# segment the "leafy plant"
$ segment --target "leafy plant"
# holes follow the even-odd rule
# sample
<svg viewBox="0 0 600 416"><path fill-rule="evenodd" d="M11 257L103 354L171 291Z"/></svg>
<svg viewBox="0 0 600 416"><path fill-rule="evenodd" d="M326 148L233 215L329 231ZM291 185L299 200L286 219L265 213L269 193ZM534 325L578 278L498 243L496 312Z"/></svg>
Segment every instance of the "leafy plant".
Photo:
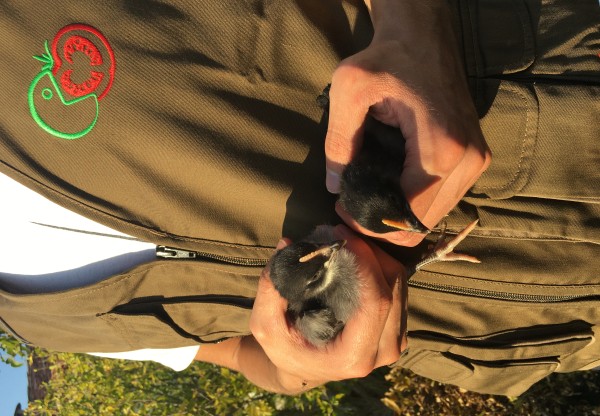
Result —
<svg viewBox="0 0 600 416"><path fill-rule="evenodd" d="M416 375L407 370L396 368L386 377L392 382L392 386L383 399L386 405L392 409L397 415L424 416L452 415L471 416L493 415L528 416L600 416L600 371L589 371L569 373L556 373L539 382L518 398L474 393L457 387L436 382Z"/></svg>
<svg viewBox="0 0 600 416"><path fill-rule="evenodd" d="M302 395L290 397L268 393L252 385L241 375L228 369L204 363L195 363L183 372L175 372L156 363L105 359L82 354L51 353L36 350L35 354L46 354L52 373L52 379L46 386L46 397L29 404L26 414L33 415L57 414L64 415L78 414L91 415L230 415L268 415L277 414L300 415L335 415L345 394L343 387L333 391L325 387L314 389Z"/></svg>
<svg viewBox="0 0 600 416"><path fill-rule="evenodd" d="M7 333L0 331L0 362L7 364L13 367L19 367L23 365L28 354L27 347Z"/></svg>
<svg viewBox="0 0 600 416"><path fill-rule="evenodd" d="M268 393L247 382L243 376L231 370L204 363L195 363L183 372L176 372L154 363L104 359L82 354L50 353L34 349L33 354L45 354L52 371L52 378L45 387L47 392L45 397L29 404L26 415L162 415L167 416L202 415L286 416L305 415L390 415L431 416L446 415L575 416L600 415L600 370L566 374L554 374L535 385L527 392L518 398L472 393L454 386L441 384L416 375L405 369L379 369L366 378L331 383L298 396L290 397Z"/></svg>

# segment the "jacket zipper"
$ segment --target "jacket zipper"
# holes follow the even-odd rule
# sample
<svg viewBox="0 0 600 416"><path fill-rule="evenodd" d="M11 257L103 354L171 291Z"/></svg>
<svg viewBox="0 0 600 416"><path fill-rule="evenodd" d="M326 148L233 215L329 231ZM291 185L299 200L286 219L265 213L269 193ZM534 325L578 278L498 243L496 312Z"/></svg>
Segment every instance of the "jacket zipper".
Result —
<svg viewBox="0 0 600 416"><path fill-rule="evenodd" d="M423 282L417 280L409 279L408 285L414 287L447 293L499 300L513 301L531 303L552 303L568 301L586 298L593 296L588 294L554 295L541 295L501 292L482 289L467 288L458 286ZM165 246L157 246L156 251L156 256L161 258L170 259L184 259L193 260L208 259L224 263L247 266L266 266L268 259L261 259L237 257L225 256L211 253L192 251Z"/></svg>
<svg viewBox="0 0 600 416"><path fill-rule="evenodd" d="M184 259L195 260L207 259L225 263L246 266L266 266L268 259L262 259L225 256L211 253L192 251L165 246L156 246L156 256L161 258L170 259Z"/></svg>
<svg viewBox="0 0 600 416"><path fill-rule="evenodd" d="M426 289L440 292L447 293L492 299L532 303L552 303L568 301L594 297L594 295L584 294L558 295L545 295L527 294L502 292L480 289L467 288L458 286L433 283L422 282L414 280L409 280L408 285L414 287Z"/></svg>

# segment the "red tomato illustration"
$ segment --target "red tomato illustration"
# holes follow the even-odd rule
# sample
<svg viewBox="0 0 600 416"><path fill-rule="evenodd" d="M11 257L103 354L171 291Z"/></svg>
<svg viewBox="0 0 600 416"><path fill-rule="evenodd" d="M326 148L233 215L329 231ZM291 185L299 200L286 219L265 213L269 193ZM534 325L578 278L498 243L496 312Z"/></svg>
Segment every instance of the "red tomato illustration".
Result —
<svg viewBox="0 0 600 416"><path fill-rule="evenodd" d="M74 97L81 97L95 92L99 101L109 92L113 82L115 69L115 62L114 53L106 38L95 28L81 24L74 24L63 27L52 40L51 51L54 62L52 72L59 82L64 91ZM74 68L66 68L74 63L73 58L74 53L81 53L87 56L89 60L90 71L85 81L78 83L73 81ZM105 61L102 55L101 49L107 52L108 65L103 65ZM68 35L61 48L59 48L60 40ZM100 91L96 91L101 85L105 87ZM62 68L62 74L58 75ZM103 83L104 78L108 81Z"/></svg>

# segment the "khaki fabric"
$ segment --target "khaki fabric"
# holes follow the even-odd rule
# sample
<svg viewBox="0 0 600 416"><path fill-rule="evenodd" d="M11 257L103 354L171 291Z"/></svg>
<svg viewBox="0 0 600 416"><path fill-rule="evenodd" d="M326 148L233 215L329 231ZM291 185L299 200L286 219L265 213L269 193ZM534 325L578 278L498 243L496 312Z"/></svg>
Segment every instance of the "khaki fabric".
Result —
<svg viewBox="0 0 600 416"><path fill-rule="evenodd" d="M168 348L220 341L226 338L249 334L248 321L256 290L257 268L196 261L171 262L167 261L158 261L150 264L139 266L127 273L107 279L96 285L67 291L37 295L20 295L3 292L2 297L0 322L10 332L28 342L53 350L76 352L112 352L127 351L145 348Z"/></svg>
<svg viewBox="0 0 600 416"><path fill-rule="evenodd" d="M327 125L314 101L340 60L367 46L373 33L367 11L358 1L228 1L224 2L80 1L9 1L0 2L0 170L61 205L121 231L150 242L201 252L200 260L163 260L147 264L89 287L38 295L19 295L0 291L1 325L30 343L65 351L112 351L190 345L248 333L248 319L259 273L281 235L298 238L317 224L339 222L333 210L334 198L325 191L323 141ZM456 0L450 2L469 81L485 135L494 156L491 167L447 219L450 234L477 217L481 224L459 248L482 259L482 265L454 263L433 265L412 277L409 292L409 350L397 364L434 379L482 392L517 395L552 371L573 371L599 365L600 347L595 341L598 322L600 217L598 163L600 68L599 8L596 1ZM61 28L77 23L97 28L112 47L116 63L112 88L98 103L97 121L87 135L72 141L52 136L35 122L27 92L33 94L33 105L60 131L77 131L94 116L93 100L63 106L48 98L48 77L37 78L43 64L31 57L43 54ZM85 79L91 68L81 53L73 65L75 83ZM416 258L425 246L418 250L397 250L400 259Z"/></svg>
<svg viewBox="0 0 600 416"><path fill-rule="evenodd" d="M322 112L314 102L340 59L367 46L370 30L361 30L357 36L354 29L369 22L364 12L358 22L356 5L336 2L305 1L284 3L255 1L220 2L216 6L195 1L169 3L140 1L64 2L15 1L1 2L3 56L0 61L2 116L2 158L5 172L69 208L136 236L193 249L222 252L224 243L236 254L266 258L282 234L298 236L312 229L315 219L325 222L334 220L332 204L323 184L323 154L316 151L323 142ZM32 57L44 53L44 40L51 42L61 27L80 22L100 30L114 50L116 65L113 86L99 104L98 122L90 133L78 140L62 140L50 135L33 122L28 106L26 92L42 65ZM89 108L73 106L50 110L60 114L58 129L66 130L88 115ZM90 67L76 67L73 76L85 79ZM39 100L36 93L36 106L61 105Z"/></svg>
<svg viewBox="0 0 600 416"><path fill-rule="evenodd" d="M0 292L0 315L5 327L32 344L65 351L115 351L151 347L179 346L248 333L248 319L259 274L282 234L296 239L310 232L316 224L338 222L333 207L334 198L325 190L323 142L326 126L316 100L340 60L366 47L373 32L367 12L359 1L341 2L304 1L296 2L240 1L213 2L101 1L15 1L0 2L0 171L65 207L125 233L156 244L202 252L198 260L161 260L84 289L36 296ZM113 50L115 66L112 86L98 102L96 123L84 137L69 141L43 129L33 116L32 104L46 125L62 133L75 134L94 120L94 98L63 105L49 75L36 57L56 51L74 84L83 84L93 71L105 73L97 92L107 88L110 54L105 42ZM69 40L83 42L88 52L95 47L103 58L103 65L92 65L85 53L71 53L73 64L67 63ZM54 78L64 89L62 68ZM82 29L73 25L89 26L102 34ZM60 37L62 28L72 28Z"/></svg>
<svg viewBox="0 0 600 416"><path fill-rule="evenodd" d="M458 249L481 259L482 264L452 263L432 265L412 278L409 291L409 352L397 363L422 375L478 392L517 395L551 372L567 372L600 366L600 346L598 342L600 246L600 71L600 8L596 2L538 1L456 1L456 24L460 29L467 72L485 136L493 154L492 164L447 220L449 230L456 232L472 219L479 219L480 225Z"/></svg>

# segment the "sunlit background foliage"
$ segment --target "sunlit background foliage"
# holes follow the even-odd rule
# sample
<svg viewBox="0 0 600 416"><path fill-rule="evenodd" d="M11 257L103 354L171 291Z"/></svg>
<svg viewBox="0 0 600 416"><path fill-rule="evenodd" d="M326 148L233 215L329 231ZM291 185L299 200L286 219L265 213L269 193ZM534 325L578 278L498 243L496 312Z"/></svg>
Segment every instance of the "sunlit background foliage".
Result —
<svg viewBox="0 0 600 416"><path fill-rule="evenodd" d="M141 415L162 415L166 416L195 415L415 415L431 416L448 415L536 415L577 416L600 415L600 371L553 375L537 384L519 398L485 395L465 391L453 386L440 384L413 374L403 369L380 369L363 379L331 383L298 396L290 397L268 393L250 384L240 375L230 370L203 363L195 363L185 371L176 372L154 363L104 359L82 354L50 353L39 350L29 350L5 334L0 333L0 361L18 366L18 357L34 354L44 357L53 377L45 386L46 394L43 399L29 403L26 415Z"/></svg>

